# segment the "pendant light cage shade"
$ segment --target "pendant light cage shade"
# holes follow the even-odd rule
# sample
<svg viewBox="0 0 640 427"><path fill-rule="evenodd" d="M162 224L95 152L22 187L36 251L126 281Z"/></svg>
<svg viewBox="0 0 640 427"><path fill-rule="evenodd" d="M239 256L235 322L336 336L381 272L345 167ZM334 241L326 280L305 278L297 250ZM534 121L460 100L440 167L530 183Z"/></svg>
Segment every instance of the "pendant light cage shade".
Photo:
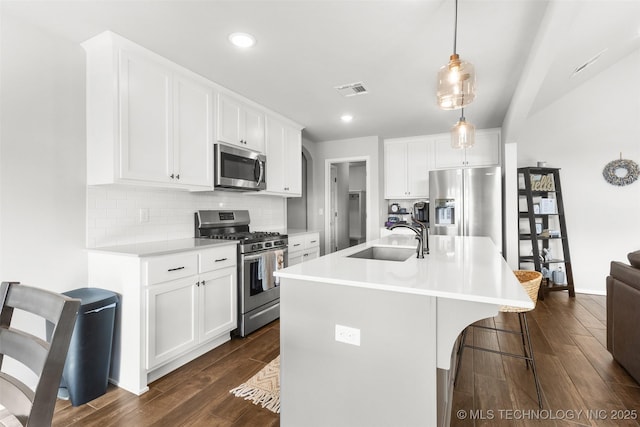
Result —
<svg viewBox="0 0 640 427"><path fill-rule="evenodd" d="M470 63L460 60L457 54L453 54L448 64L440 68L438 75L437 96L437 101L440 108L444 110L452 110L459 109L471 103L475 98L475 89L476 79L474 66Z"/></svg>
<svg viewBox="0 0 640 427"><path fill-rule="evenodd" d="M472 124L467 122L463 115L459 120L451 129L451 142L452 148L459 149L469 148L473 146L475 142L475 126Z"/></svg>

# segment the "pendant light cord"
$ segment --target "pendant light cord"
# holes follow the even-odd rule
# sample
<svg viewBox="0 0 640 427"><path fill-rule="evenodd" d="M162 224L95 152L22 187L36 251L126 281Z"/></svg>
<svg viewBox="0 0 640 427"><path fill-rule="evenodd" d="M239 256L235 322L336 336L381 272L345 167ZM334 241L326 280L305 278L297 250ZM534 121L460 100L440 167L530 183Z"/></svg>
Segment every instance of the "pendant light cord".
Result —
<svg viewBox="0 0 640 427"><path fill-rule="evenodd" d="M453 53L456 54L457 40L457 26L458 4L458 0L455 0L455 5L454 24L454 40Z"/></svg>

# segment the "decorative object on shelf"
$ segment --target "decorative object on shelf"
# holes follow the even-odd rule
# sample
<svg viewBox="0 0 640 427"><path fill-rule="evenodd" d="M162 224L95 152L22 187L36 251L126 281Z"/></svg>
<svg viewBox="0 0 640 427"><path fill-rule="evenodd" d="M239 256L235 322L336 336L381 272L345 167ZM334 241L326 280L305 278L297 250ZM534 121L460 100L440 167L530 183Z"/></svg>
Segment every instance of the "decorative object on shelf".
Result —
<svg viewBox="0 0 640 427"><path fill-rule="evenodd" d="M437 96L437 101L440 108L446 110L453 110L461 108L471 103L475 97L475 71L473 65L465 61L461 60L456 52L457 42L457 28L458 0L455 0L454 39L453 53L450 57L448 64L440 68L438 75Z"/></svg>
<svg viewBox="0 0 640 427"><path fill-rule="evenodd" d="M531 176L531 187L532 191L555 191L555 188L552 175L539 175L535 174Z"/></svg>
<svg viewBox="0 0 640 427"><path fill-rule="evenodd" d="M451 132L451 142L452 148L459 149L463 149L469 148L473 146L475 142L475 126L467 122L464 116L464 107L461 112L461 116L458 122L452 127Z"/></svg>
<svg viewBox="0 0 640 427"><path fill-rule="evenodd" d="M540 199L539 208L539 213L542 214L553 214L557 213L556 204L556 200L552 198L542 198Z"/></svg>
<svg viewBox="0 0 640 427"><path fill-rule="evenodd" d="M547 165L546 161L538 161L537 163L537 167L542 168L548 167L547 166Z"/></svg>
<svg viewBox="0 0 640 427"><path fill-rule="evenodd" d="M395 213L399 212L400 208L398 203L394 203L390 205L389 211L393 213Z"/></svg>
<svg viewBox="0 0 640 427"><path fill-rule="evenodd" d="M631 184L637 180L640 173L640 169L637 163L631 160L622 158L622 153L620 153L620 159L609 162L603 169L603 177L610 184L618 186L625 186Z"/></svg>

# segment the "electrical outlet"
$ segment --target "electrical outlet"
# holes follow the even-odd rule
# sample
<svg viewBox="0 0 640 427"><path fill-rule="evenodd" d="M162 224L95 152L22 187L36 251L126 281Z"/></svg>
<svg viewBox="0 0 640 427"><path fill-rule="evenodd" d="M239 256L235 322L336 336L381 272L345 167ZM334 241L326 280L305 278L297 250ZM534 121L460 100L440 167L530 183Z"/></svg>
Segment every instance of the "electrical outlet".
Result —
<svg viewBox="0 0 640 427"><path fill-rule="evenodd" d="M345 326L336 324L335 329L335 339L336 341L357 346L360 346L360 329Z"/></svg>
<svg viewBox="0 0 640 427"><path fill-rule="evenodd" d="M149 222L149 209L147 208L140 208L139 211L139 223L144 223Z"/></svg>

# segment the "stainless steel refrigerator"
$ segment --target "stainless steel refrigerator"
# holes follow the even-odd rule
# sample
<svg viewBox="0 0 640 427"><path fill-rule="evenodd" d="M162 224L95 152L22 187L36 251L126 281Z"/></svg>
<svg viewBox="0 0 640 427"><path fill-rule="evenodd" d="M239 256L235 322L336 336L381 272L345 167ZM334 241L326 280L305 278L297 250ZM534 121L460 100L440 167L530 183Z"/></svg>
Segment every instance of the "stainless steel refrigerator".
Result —
<svg viewBox="0 0 640 427"><path fill-rule="evenodd" d="M489 236L502 253L503 244L502 233L502 179L500 166L499 167L477 168L453 169L430 171L429 176L430 194L430 233L434 235L446 235Z"/></svg>

